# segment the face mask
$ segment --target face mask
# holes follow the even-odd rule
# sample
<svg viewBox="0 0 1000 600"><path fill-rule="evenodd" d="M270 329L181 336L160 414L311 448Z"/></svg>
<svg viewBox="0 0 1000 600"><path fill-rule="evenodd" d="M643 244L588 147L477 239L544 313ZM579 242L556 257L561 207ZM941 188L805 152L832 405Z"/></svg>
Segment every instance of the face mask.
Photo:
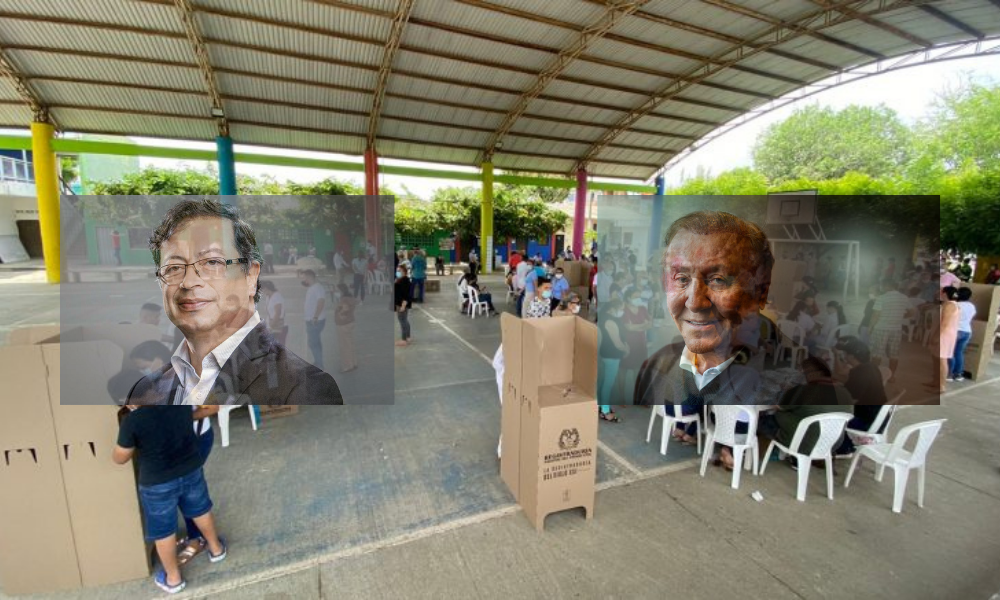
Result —
<svg viewBox="0 0 1000 600"><path fill-rule="evenodd" d="M642 305L642 301L641 298L632 298L634 299L630 300L630 304L637 307Z"/></svg>
<svg viewBox="0 0 1000 600"><path fill-rule="evenodd" d="M554 275L556 279L562 279L564 274L558 273Z"/></svg>
<svg viewBox="0 0 1000 600"><path fill-rule="evenodd" d="M580 312L581 308L580 306L576 305L570 307L570 309L573 314L577 314Z"/></svg>
<svg viewBox="0 0 1000 600"><path fill-rule="evenodd" d="M150 368L142 368L144 369L140 369L140 371L144 376L148 376L152 374L154 369Z"/></svg>
<svg viewBox="0 0 1000 600"><path fill-rule="evenodd" d="M403 277L403 273L400 271L396 271L395 274L396 277L399 278Z"/></svg>
<svg viewBox="0 0 1000 600"><path fill-rule="evenodd" d="M546 290L542 292L542 297L547 299L551 298L552 293L551 290Z"/></svg>
<svg viewBox="0 0 1000 600"><path fill-rule="evenodd" d="M616 318L620 318L624 316L624 311L616 311L611 313L612 317Z"/></svg>

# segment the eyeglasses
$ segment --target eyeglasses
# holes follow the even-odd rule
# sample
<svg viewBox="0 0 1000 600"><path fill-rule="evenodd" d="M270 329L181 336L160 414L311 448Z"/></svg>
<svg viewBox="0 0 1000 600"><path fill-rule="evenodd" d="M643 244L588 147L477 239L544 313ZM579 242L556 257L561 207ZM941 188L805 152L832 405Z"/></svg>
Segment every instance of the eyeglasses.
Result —
<svg viewBox="0 0 1000 600"><path fill-rule="evenodd" d="M244 258L233 259L207 258L193 263L164 265L155 272L156 276L164 283L170 285L178 284L184 280L188 266L194 266L196 274L203 280L221 279L225 277L228 266L232 264L248 264L250 259Z"/></svg>

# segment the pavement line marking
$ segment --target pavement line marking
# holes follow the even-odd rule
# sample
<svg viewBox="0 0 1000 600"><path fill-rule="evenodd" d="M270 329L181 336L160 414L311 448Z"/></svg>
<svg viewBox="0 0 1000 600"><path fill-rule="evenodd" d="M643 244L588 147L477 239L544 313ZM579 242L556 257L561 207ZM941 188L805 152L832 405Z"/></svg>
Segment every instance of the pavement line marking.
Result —
<svg viewBox="0 0 1000 600"><path fill-rule="evenodd" d="M995 377L990 379L964 386L958 389L952 390L940 395L940 398L945 398L960 394L967 391L983 386L998 382L1000 382L1000 377Z"/></svg>
<svg viewBox="0 0 1000 600"><path fill-rule="evenodd" d="M600 450L608 455L614 460L620 463L629 471L634 475L638 474L642 471L620 454L613 450L605 443L598 439L597 445Z"/></svg>
<svg viewBox="0 0 1000 600"><path fill-rule="evenodd" d="M492 368L492 358L487 356L442 322L438 322L439 325L463 344L485 360ZM423 313L430 319L435 319L432 315L422 307L413 307L415 308Z"/></svg>
<svg viewBox="0 0 1000 600"><path fill-rule="evenodd" d="M400 392L417 392L433 390L454 386L476 384L489 382L496 383L496 378L485 378L483 379L469 380L446 383L407 389L398 389L393 391Z"/></svg>
<svg viewBox="0 0 1000 600"><path fill-rule="evenodd" d="M518 504L508 504L482 513L431 526L415 531L403 533L384 540L371 542L359 546L333 551L286 565L269 569L255 575L246 576L233 581L211 585L199 586L190 592L182 592L177 598L199 598L233 590L300 572L315 567L319 567L344 559L356 557L422 540L438 534L450 532L469 526L484 523L522 511ZM700 462L700 458L692 458L637 474L624 476L598 484L594 491L601 491L619 487L697 466Z"/></svg>

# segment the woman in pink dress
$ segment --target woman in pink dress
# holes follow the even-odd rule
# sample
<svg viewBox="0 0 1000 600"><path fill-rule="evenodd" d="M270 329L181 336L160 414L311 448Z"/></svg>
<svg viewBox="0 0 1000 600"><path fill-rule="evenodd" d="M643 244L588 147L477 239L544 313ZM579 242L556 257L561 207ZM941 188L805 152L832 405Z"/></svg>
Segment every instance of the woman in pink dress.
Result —
<svg viewBox="0 0 1000 600"><path fill-rule="evenodd" d="M939 330L940 345L937 360L939 364L939 376L936 381L923 384L931 388L937 387L940 393L946 392L945 383L948 372L948 361L954 353L958 330L959 308L956 301L958 289L952 286L946 286L941 291L942 303Z"/></svg>
<svg viewBox="0 0 1000 600"><path fill-rule="evenodd" d="M623 396L628 404L633 403L635 381L639 370L648 357L646 332L651 326L651 320L648 312L642 301L639 288L632 286L625 295L625 311L621 320L625 330L624 342L629 348L629 353L620 361L620 383L624 386Z"/></svg>

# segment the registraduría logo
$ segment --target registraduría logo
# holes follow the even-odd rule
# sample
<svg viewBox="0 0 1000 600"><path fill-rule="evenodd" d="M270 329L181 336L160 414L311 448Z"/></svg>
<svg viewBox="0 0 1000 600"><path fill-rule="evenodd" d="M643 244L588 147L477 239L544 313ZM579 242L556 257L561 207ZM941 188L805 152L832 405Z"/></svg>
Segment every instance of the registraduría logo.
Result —
<svg viewBox="0 0 1000 600"><path fill-rule="evenodd" d="M573 450L580 444L580 436L577 428L572 429L566 429L562 431L559 440L559 446L561 450Z"/></svg>

